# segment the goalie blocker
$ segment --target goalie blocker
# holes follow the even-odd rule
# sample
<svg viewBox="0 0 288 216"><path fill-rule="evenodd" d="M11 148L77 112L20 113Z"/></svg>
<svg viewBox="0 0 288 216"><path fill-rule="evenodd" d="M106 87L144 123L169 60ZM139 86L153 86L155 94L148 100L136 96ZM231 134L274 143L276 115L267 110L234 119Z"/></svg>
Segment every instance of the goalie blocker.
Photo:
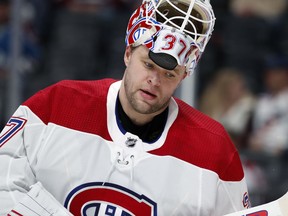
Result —
<svg viewBox="0 0 288 216"><path fill-rule="evenodd" d="M40 182L37 183L33 185L32 185L30 190L27 194L7 215L8 216L52 216L50 215L59 216L74 216L65 208L47 191L45 189Z"/></svg>

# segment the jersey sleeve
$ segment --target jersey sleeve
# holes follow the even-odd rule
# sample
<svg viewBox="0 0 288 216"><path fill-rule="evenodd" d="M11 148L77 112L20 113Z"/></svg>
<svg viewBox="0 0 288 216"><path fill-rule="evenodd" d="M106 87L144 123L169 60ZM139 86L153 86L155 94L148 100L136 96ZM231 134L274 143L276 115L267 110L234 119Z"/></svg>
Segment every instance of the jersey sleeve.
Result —
<svg viewBox="0 0 288 216"><path fill-rule="evenodd" d="M37 182L36 170L34 170L37 160L38 155L41 155L41 149L43 145L42 141L45 136L45 131L47 126L40 117L33 113L29 107L25 105L21 105L11 117L0 134L0 215L6 215L14 209L19 207L28 197L32 197L29 194L33 187ZM52 202L59 208L63 208L54 198ZM42 93L39 93L31 98L41 98ZM45 107L45 99L37 101ZM45 206L46 201L41 199L39 204ZM45 194L50 194L47 190ZM30 209L34 209L32 205ZM17 212L21 215L21 212ZM52 209L55 208L51 206ZM9 214L12 215L13 212Z"/></svg>
<svg viewBox="0 0 288 216"><path fill-rule="evenodd" d="M220 179L219 181L216 202L216 210L215 215L221 215L250 208L250 203L245 176L243 174L243 178L240 180L235 181L224 180ZM228 174L225 175L229 175L231 176L236 172L243 172L242 165L240 160L239 155L236 151L231 159L231 161L229 165L228 163L227 169L223 171L223 172Z"/></svg>

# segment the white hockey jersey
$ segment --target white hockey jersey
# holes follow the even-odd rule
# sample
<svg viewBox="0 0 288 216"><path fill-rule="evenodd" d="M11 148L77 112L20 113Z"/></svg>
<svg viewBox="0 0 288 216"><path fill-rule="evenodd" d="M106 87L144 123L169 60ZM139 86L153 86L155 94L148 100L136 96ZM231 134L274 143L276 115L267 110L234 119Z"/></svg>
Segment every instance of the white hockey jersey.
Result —
<svg viewBox="0 0 288 216"><path fill-rule="evenodd" d="M246 183L238 153L222 126L217 122L177 99L170 100L168 117L165 128L158 140L153 143L144 143L139 137L124 130L118 119L116 109L116 100L121 82L110 79L95 81L62 81L39 92L22 104L13 115L0 135L0 215L14 214L19 215L26 215L15 207L20 204L28 209L25 199L32 199L48 213L53 201L57 208L65 208L74 215L92 216L99 215L139 216L202 215L222 215L247 208L249 204ZM49 196L49 202L39 198L40 192L30 192L35 184L41 184L41 189ZM60 213L52 215L66 215Z"/></svg>

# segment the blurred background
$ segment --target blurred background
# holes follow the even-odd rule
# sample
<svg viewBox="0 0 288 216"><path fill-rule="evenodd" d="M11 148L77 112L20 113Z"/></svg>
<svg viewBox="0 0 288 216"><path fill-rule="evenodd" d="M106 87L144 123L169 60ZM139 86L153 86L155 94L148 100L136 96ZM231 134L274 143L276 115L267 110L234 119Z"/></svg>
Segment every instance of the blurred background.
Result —
<svg viewBox="0 0 288 216"><path fill-rule="evenodd" d="M287 0L210 0L217 18L213 35L200 61L196 72L185 83L175 95L223 124L240 153L247 180L252 205L258 205L278 198L288 190L288 13ZM51 84L64 79L99 79L107 77L121 79L124 69L123 55L125 50L125 44L124 40L127 22L134 9L141 4L141 0L0 0L0 124L1 130L9 118L21 103L33 94Z"/></svg>

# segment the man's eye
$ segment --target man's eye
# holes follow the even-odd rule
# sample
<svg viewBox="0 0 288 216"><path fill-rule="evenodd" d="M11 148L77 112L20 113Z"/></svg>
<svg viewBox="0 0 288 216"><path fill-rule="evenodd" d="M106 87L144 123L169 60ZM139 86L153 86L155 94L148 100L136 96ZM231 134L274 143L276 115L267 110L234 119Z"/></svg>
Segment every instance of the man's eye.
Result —
<svg viewBox="0 0 288 216"><path fill-rule="evenodd" d="M166 77L171 78L175 77L175 75L173 73L167 72L165 73Z"/></svg>
<svg viewBox="0 0 288 216"><path fill-rule="evenodd" d="M145 66L150 69L153 68L153 64L152 64L148 62L144 62Z"/></svg>

